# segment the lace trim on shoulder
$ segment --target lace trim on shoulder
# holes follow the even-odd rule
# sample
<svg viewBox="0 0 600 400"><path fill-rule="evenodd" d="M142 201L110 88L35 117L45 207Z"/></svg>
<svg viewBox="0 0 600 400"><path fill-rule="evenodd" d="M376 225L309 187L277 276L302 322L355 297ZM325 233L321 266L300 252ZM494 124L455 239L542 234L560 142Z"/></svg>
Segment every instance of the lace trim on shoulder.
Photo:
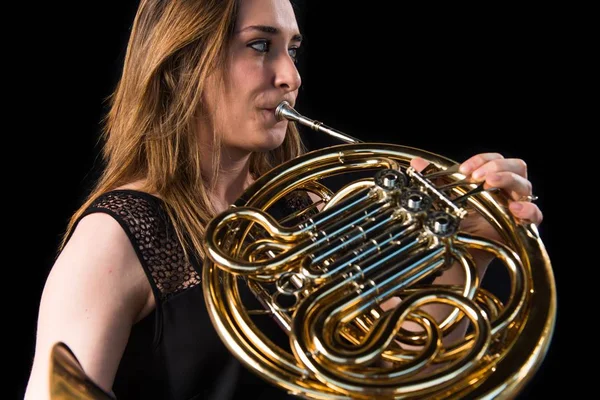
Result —
<svg viewBox="0 0 600 400"><path fill-rule="evenodd" d="M198 272L186 258L181 245L175 233L173 226L168 217L161 200L147 193L130 190L115 190L102 195L92 204L88 212L104 210L112 214L121 224L130 238L145 271L154 287L156 294L163 300L175 294L199 284L200 278Z"/></svg>
<svg viewBox="0 0 600 400"><path fill-rule="evenodd" d="M288 215L299 212L304 210L314 203L306 191L297 190L290 193L280 200L283 204L285 210L284 215ZM312 217L318 213L317 208L313 208L304 212L303 212L295 218L290 220L284 225L294 225L299 224Z"/></svg>

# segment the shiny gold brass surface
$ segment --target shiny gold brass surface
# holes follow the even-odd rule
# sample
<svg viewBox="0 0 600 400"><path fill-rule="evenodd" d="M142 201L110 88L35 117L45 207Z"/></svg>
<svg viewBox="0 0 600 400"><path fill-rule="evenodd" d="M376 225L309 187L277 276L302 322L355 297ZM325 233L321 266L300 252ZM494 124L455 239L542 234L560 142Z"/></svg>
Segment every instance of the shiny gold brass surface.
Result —
<svg viewBox="0 0 600 400"><path fill-rule="evenodd" d="M278 108L278 115L348 142L342 145L314 151L277 167L256 181L229 210L214 218L207 227L205 242L208 256L203 269L203 288L209 313L222 340L238 359L264 379L300 397L319 399L365 398L514 398L539 368L550 344L556 316L556 290L551 264L535 224L516 220L507 210L505 200L499 192L487 191L458 173L455 161L423 150L393 144L363 143L299 114L285 103ZM504 299L481 286L473 254L488 253L506 271L509 295ZM270 213L271 207L286 195L301 190L322 198L316 213L313 207L278 222ZM476 212L496 229L499 239L494 241L464 232L461 222ZM436 283L434 278L453 264L464 270L463 284L447 286ZM261 328L260 318L273 318L289 340L283 343ZM361 175L334 192L324 183L332 177L346 177ZM448 305L451 311L439 320L424 311L435 303ZM410 167L410 160L420 156L432 164L421 173ZM456 343L447 343L447 337L468 323L469 328ZM250 292L262 307L252 307L245 296Z"/></svg>
<svg viewBox="0 0 600 400"><path fill-rule="evenodd" d="M79 362L69 347L65 343L59 342L53 346L51 353L50 374L50 398L53 400L114 400L114 397L104 391L88 378Z"/></svg>

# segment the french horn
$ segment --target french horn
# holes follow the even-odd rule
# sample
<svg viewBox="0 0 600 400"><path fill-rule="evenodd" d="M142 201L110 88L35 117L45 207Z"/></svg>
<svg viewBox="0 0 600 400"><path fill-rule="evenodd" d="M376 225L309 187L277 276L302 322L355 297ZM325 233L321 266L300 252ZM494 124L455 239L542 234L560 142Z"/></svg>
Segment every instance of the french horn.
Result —
<svg viewBox="0 0 600 400"><path fill-rule="evenodd" d="M441 155L402 145L363 142L300 114L285 101L276 109L276 116L339 139L345 143L313 151L280 165L258 179L229 209L213 219L207 226L205 240L207 255L203 269L202 284L211 321L225 345L246 367L268 382L298 397L312 399L515 398L537 372L550 346L556 317L556 291L552 266L536 225L516 218L507 211L507 198L460 174L456 162ZM508 294L503 297L490 291L479 278L473 256L478 250L494 258L494 267L506 270ZM297 192L307 192L319 200L285 218L277 220L269 213L275 203ZM477 213L496 229L501 240L491 240L465 232L463 222L472 213ZM462 270L463 282L451 285L439 284L436 278L453 264ZM283 342L261 328L260 318L271 320L284 336ZM441 320L425 310L434 303L446 305L449 311ZM423 172L413 169L409 161L418 156L431 163ZM446 341L460 326L468 326L456 342ZM348 180L341 186L332 190L330 182L338 176ZM249 294L258 307L243 299ZM396 299L394 307L383 307Z"/></svg>

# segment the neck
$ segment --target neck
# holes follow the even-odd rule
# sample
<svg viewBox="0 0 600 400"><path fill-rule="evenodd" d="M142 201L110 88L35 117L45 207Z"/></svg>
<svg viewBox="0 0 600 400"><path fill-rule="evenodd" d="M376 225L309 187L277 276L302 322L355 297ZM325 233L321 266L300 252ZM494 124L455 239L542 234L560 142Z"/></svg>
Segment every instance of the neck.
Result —
<svg viewBox="0 0 600 400"><path fill-rule="evenodd" d="M219 172L215 175L212 165L210 165L212 156L203 157L203 172L212 190L208 193L217 212L223 211L226 209L240 197L243 192L253 181L250 171L250 153L242 150L224 147L220 153Z"/></svg>

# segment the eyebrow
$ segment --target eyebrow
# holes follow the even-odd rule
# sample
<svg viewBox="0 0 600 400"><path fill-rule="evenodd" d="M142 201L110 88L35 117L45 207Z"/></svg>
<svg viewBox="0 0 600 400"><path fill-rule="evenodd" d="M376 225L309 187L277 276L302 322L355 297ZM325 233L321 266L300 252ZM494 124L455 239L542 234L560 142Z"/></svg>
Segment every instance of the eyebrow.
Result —
<svg viewBox="0 0 600 400"><path fill-rule="evenodd" d="M272 26L260 25L254 25L243 28L238 32L242 32L250 30L259 31L264 33L275 34L280 34L282 31L278 28ZM302 41L303 37L301 34L297 34L292 37L292 41L298 41L298 42Z"/></svg>

